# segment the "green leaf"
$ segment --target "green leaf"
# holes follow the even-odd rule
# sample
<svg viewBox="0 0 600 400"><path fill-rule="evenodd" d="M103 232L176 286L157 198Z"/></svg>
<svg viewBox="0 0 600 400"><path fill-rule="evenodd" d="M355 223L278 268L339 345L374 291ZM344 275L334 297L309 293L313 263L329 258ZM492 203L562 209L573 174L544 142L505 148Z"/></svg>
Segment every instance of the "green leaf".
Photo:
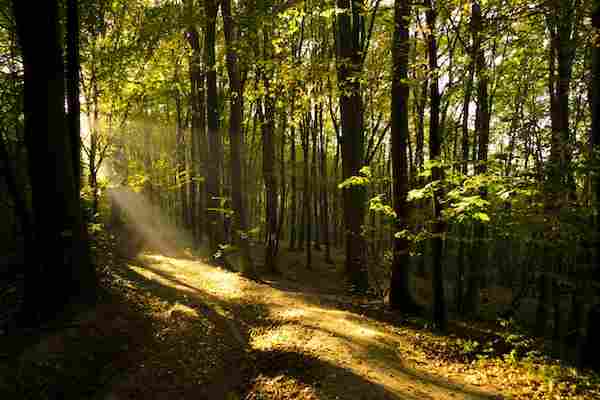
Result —
<svg viewBox="0 0 600 400"><path fill-rule="evenodd" d="M473 217L478 220L484 222L488 222L490 221L490 217L486 213L482 212L476 212Z"/></svg>

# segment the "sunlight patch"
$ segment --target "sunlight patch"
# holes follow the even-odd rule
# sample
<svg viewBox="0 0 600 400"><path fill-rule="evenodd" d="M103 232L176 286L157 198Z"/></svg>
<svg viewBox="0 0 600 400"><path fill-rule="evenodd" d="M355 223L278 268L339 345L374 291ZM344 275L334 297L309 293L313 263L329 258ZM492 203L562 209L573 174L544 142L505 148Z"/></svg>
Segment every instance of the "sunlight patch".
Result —
<svg viewBox="0 0 600 400"><path fill-rule="evenodd" d="M285 347L293 345L298 335L297 331L298 329L292 326L286 325L287 326L282 326L265 331L255 331L251 333L251 337L250 344L253 349L264 351L273 350L271 349Z"/></svg>
<svg viewBox="0 0 600 400"><path fill-rule="evenodd" d="M306 315L307 315L307 311L303 309L299 308L290 308L282 311L278 313L280 317L282 317L288 319L293 319L302 317Z"/></svg>
<svg viewBox="0 0 600 400"><path fill-rule="evenodd" d="M273 377L261 375L256 378L251 387L248 396L244 398L248 400L271 399L291 399L314 400L320 399L316 391L313 387L306 384L293 377L285 375L278 375Z"/></svg>
<svg viewBox="0 0 600 400"><path fill-rule="evenodd" d="M177 303L166 311L166 316L171 317L197 318L201 315L194 309L185 305Z"/></svg>

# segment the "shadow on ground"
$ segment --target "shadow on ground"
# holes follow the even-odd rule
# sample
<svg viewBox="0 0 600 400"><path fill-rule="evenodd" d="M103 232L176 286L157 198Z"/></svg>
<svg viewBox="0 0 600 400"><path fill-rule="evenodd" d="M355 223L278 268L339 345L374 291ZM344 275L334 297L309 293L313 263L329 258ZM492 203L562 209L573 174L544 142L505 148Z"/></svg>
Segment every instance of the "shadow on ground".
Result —
<svg viewBox="0 0 600 400"><path fill-rule="evenodd" d="M145 255L132 262L122 272L125 277L141 290L149 292L172 305L182 305L197 311L217 327L217 331L227 335L224 339L234 357L223 366L221 379L213 379L211 387L197 388L197 393L210 394L211 398L225 398L233 390L249 399L258 398L256 393L262 391L272 399L297 398L332 399L388 399L501 398L496 394L475 389L414 368L410 359L411 349L402 349L402 337L382 328L380 322L339 309L333 302L312 293L303 293L294 289L281 290L246 280L235 274L197 262L151 255ZM284 391L273 389L283 381L287 382ZM279 287L286 289L284 281ZM272 389L276 394L268 393Z"/></svg>

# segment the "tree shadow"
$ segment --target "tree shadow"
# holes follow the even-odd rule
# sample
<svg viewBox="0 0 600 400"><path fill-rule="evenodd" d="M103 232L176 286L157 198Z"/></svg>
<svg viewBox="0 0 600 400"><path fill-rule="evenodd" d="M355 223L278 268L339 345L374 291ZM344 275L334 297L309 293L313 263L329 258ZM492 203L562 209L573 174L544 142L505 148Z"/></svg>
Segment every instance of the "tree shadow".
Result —
<svg viewBox="0 0 600 400"><path fill-rule="evenodd" d="M126 268L122 271L128 278L142 289L147 290L164 301L174 304L179 303L197 309L224 332L229 332L229 340L241 354L246 354L245 362L231 367L238 370L237 376L232 372L221 382L215 382L212 392L226 393L233 385L241 392L252 390L251 383L259 376L275 377L280 375L292 377L296 380L305 384L314 386L325 398L342 398L357 399L361 393L369 393L368 399L418 399L427 398L427 393L421 393L415 388L400 392L392 391L383 385L370 381L351 369L306 352L299 348L277 348L266 350L259 350L252 347L250 328L276 329L279 324L287 325L296 324L310 330L321 330L327 334L340 336L354 345L353 351L360 353L367 357L388 352L389 348L375 339L358 340L353 336L302 321L277 321L269 318L270 308L276 305L268 297L254 303L246 303L242 301L221 298L207 291L189 284L171 273L155 267L146 261L136 260L133 264L150 272L166 280L167 284L149 278L130 268ZM405 365L399 367L397 359L389 373L401 374L410 379L465 398L495 399L500 397L495 394L471 390L449 381L411 368ZM290 294L298 297L312 307L323 308L324 306L314 294L308 295L295 292ZM334 312L339 310L330 304L326 307ZM382 368L388 360L383 359ZM364 322L357 314L360 323ZM222 310L231 310L230 314Z"/></svg>

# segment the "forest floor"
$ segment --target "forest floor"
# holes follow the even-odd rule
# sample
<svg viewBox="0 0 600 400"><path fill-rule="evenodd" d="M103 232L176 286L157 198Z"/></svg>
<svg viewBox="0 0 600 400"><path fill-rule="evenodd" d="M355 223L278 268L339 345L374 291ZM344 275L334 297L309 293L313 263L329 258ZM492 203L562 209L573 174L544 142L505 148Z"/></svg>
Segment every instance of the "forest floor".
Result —
<svg viewBox="0 0 600 400"><path fill-rule="evenodd" d="M344 295L341 271L334 265L320 263L310 272L303 267L301 253L283 252L280 275L263 276L260 282L251 281L233 272L209 265L201 259L182 252L176 255L145 253L131 260L110 263L103 274L106 291L96 308L79 313L67 323L57 326L16 354L16 347L7 341L0 347L0 399L70 399L89 398L97 400L142 399L180 399L273 400L296 399L314 400L353 399L591 399L600 398L600 382L595 375L564 366L544 357L525 358L508 348L500 351L492 334L472 334L486 330L453 323L449 336L434 335L423 321L406 319L385 309L381 301ZM489 347L482 344L489 338Z"/></svg>

